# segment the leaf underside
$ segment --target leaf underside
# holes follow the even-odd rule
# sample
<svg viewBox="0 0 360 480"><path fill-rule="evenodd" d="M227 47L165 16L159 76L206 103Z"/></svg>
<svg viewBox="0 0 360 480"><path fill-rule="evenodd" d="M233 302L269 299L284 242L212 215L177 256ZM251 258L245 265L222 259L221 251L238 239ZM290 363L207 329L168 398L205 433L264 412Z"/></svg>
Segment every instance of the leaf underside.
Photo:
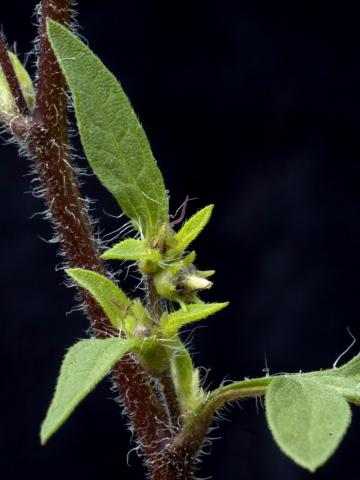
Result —
<svg viewBox="0 0 360 480"><path fill-rule="evenodd" d="M334 452L343 438L351 419L351 413L350 408L346 400L334 390L313 379L301 377L299 374L293 376L273 378L267 390L265 404L268 424L275 440L283 452L287 455L296 463L312 472L325 463Z"/></svg>

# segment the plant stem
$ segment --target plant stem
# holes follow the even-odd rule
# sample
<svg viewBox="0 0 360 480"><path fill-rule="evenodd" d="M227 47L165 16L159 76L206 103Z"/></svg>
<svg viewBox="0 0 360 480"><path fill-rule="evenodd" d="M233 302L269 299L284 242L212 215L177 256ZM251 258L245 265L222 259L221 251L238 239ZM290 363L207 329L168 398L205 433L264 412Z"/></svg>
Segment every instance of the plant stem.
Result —
<svg viewBox="0 0 360 480"><path fill-rule="evenodd" d="M148 307L151 312L156 324L159 324L161 316L162 316L163 312L162 302L161 298L157 292L152 276L146 276L147 297Z"/></svg>
<svg viewBox="0 0 360 480"><path fill-rule="evenodd" d="M9 127L34 162L39 178L40 186L49 209L50 216L68 266L88 269L106 275L106 270L99 256L98 247L93 235L85 204L81 198L70 152L67 124L67 105L65 80L53 54L46 32L46 19L50 18L65 25L69 25L71 20L70 12L71 0L41 0L40 35L36 105L33 117L26 116L21 104L21 96L16 94L18 86L14 79L15 73L10 65L5 43L0 44L0 64L7 76L12 93L16 99L19 112L11 121ZM181 415L172 377L170 371L165 372L159 380L165 400L163 404L143 367L130 353L113 368L112 375L132 427L136 434L150 475L153 480L191 480L193 463L208 429L208 424L194 425L198 433L194 441L188 429L182 436L182 429L178 434L178 422ZM100 339L116 333L96 300L83 290L79 291L85 310L90 321L92 333ZM157 323L163 313L161 300L150 277L148 287L148 296L149 306Z"/></svg>
<svg viewBox="0 0 360 480"><path fill-rule="evenodd" d="M161 374L159 379L161 391L163 393L168 411L170 423L175 430L178 429L181 412L173 380L170 369ZM148 301L148 305L156 324L158 324L163 313L162 299L157 292L152 276L148 276L146 279Z"/></svg>
<svg viewBox="0 0 360 480"><path fill-rule="evenodd" d="M200 449L206 435L213 420L214 413L223 407L227 403L242 399L260 397L264 395L267 387L270 382L270 377L240 382L238 387L234 388L231 386L220 388L211 393L206 402L197 409L189 419L172 443L172 448L176 451L187 451L195 458L199 449Z"/></svg>
<svg viewBox="0 0 360 480"><path fill-rule="evenodd" d="M174 449L170 446L163 451L156 461L157 465L153 473L153 480L193 480L193 456L188 454L186 450Z"/></svg>
<svg viewBox="0 0 360 480"><path fill-rule="evenodd" d="M6 39L3 33L0 33L0 64L10 89L11 93L13 97L17 108L20 113L25 113L28 109L26 102L17 77L9 57Z"/></svg>
<svg viewBox="0 0 360 480"><path fill-rule="evenodd" d="M179 403L177 397L173 380L170 369L161 374L160 379L159 377L160 386L165 398L169 416L171 424L175 432L179 429L181 412L180 411Z"/></svg>
<svg viewBox="0 0 360 480"><path fill-rule="evenodd" d="M46 21L47 17L66 25L70 22L70 0L43 0L41 6L40 33L40 43L36 107L33 120L17 120L16 128L22 142L34 160L40 181L53 223L67 262L71 266L89 269L102 274L107 273L98 254L98 249L92 233L89 219L79 192L77 181L71 161L68 144L66 87L64 79L51 48L46 32ZM113 370L113 378L142 448L145 458L149 459L158 454L159 449L169 436L166 424L166 413L150 382L147 374L133 356L127 355ZM113 330L106 316L93 298L82 290L80 294L93 331L98 338L114 334Z"/></svg>

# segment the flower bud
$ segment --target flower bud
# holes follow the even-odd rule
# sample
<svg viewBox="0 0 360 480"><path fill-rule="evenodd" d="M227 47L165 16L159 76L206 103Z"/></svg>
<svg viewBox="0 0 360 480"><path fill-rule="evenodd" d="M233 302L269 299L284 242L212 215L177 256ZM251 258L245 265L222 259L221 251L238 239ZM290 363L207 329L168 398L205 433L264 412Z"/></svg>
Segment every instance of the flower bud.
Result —
<svg viewBox="0 0 360 480"><path fill-rule="evenodd" d="M181 280L179 283L189 292L194 292L211 288L213 284L212 282L200 276L194 275L195 274L191 274L189 275L185 275Z"/></svg>
<svg viewBox="0 0 360 480"><path fill-rule="evenodd" d="M139 337L147 337L151 336L152 332L150 328L144 326L138 325L140 326L136 326L132 333L132 335L134 338Z"/></svg>
<svg viewBox="0 0 360 480"><path fill-rule="evenodd" d="M196 301L196 294L201 291L211 288L213 284L206 277L214 273L214 271L210 271L202 272L197 270L193 264L189 265L185 265L183 260L172 265L166 269L154 275L154 284L159 295L168 300L172 301L176 301L180 303L187 302L187 303Z"/></svg>

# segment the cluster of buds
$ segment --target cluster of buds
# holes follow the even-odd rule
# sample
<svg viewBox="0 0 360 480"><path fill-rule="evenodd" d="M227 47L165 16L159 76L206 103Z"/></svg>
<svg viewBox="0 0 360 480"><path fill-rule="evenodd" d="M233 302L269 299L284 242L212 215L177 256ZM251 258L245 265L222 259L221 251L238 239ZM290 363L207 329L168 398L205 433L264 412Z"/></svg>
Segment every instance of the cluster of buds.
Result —
<svg viewBox="0 0 360 480"><path fill-rule="evenodd" d="M164 224L159 230L157 237L150 241L134 239L127 239L122 241L103 253L102 257L107 259L128 260L138 260L139 269L144 276L151 280L159 296L169 301L178 303L182 306L192 303L201 303L197 295L202 291L211 288L212 283L208 278L216 272L212 271L199 271L194 264L196 255L194 251L187 253L187 248L203 229L209 220L214 206L209 205L196 213L187 221L178 232L174 232L170 224Z"/></svg>
<svg viewBox="0 0 360 480"><path fill-rule="evenodd" d="M212 287L212 282L207 279L214 274L214 271L200 271L192 264L186 266L186 261L179 261L154 275L154 284L159 295L164 298L171 301L176 301L181 304L186 303L196 303L198 300L197 294Z"/></svg>

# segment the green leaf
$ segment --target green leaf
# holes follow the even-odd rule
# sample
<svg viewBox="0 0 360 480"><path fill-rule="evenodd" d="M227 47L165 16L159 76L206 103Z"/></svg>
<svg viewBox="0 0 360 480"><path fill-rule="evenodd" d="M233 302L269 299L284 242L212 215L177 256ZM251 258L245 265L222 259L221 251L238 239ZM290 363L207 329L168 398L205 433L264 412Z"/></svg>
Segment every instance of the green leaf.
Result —
<svg viewBox="0 0 360 480"><path fill-rule="evenodd" d="M118 80L110 73L99 59L89 48L64 27L54 21L48 20L48 33L51 44L71 91L83 147L92 169L103 184L115 197L124 212L147 238L155 236L163 223L168 223L168 198L161 173L155 161L147 138Z"/></svg>
<svg viewBox="0 0 360 480"><path fill-rule="evenodd" d="M119 360L128 352L145 340L139 339L130 340L118 338L110 338L108 339L94 339L82 340L69 349L63 361L57 383L54 396L42 426L40 435L42 444L45 444L48 440L68 418L76 407L105 376L118 360Z"/></svg>
<svg viewBox="0 0 360 480"><path fill-rule="evenodd" d="M207 224L210 219L213 209L214 205L210 205L195 213L190 219L186 221L182 228L176 233L174 237L175 243L173 250L180 251L184 251L189 245L201 232Z"/></svg>
<svg viewBox="0 0 360 480"><path fill-rule="evenodd" d="M334 452L342 439L349 425L351 418L351 412L349 406L344 398L332 389L314 379L305 378L300 375L273 378L266 392L265 406L268 424L275 440L284 453L290 457L296 463L312 472L325 463Z"/></svg>
<svg viewBox="0 0 360 480"><path fill-rule="evenodd" d="M127 314L127 312L131 303L122 290L118 287L109 279L97 273L88 270L77 268L72 269L67 269L66 271L70 277L74 279L80 286L88 291L96 300L100 305L114 326L120 330L123 329L122 323Z"/></svg>
<svg viewBox="0 0 360 480"><path fill-rule="evenodd" d="M183 344L179 340L179 346L175 351L171 361L171 371L174 384L181 410L181 414L185 415L194 411L199 404L203 399L204 394L199 382L199 373L197 369L194 370L192 360L190 355Z"/></svg>
<svg viewBox="0 0 360 480"><path fill-rule="evenodd" d="M359 354L343 366L336 368L315 372L311 372L303 375L310 378L314 378L318 381L330 387L335 390L349 401L355 403L360 403L360 354Z"/></svg>
<svg viewBox="0 0 360 480"><path fill-rule="evenodd" d="M173 343L166 344L166 342L160 340L154 336L150 337L143 337L143 342L139 348L136 348L134 352L149 374L150 373L153 377L158 378L161 373L168 371L173 347Z"/></svg>
<svg viewBox="0 0 360 480"><path fill-rule="evenodd" d="M159 251L155 249L148 247L144 241L135 239L125 239L111 248L104 252L100 257L107 259L130 260L150 260L154 262L161 260L161 255Z"/></svg>
<svg viewBox="0 0 360 480"><path fill-rule="evenodd" d="M160 321L160 326L162 329L164 334L169 337L175 335L182 326L204 318L215 313L228 306L229 302L223 302L225 303L193 304L189 304L178 310L172 313L163 315Z"/></svg>

